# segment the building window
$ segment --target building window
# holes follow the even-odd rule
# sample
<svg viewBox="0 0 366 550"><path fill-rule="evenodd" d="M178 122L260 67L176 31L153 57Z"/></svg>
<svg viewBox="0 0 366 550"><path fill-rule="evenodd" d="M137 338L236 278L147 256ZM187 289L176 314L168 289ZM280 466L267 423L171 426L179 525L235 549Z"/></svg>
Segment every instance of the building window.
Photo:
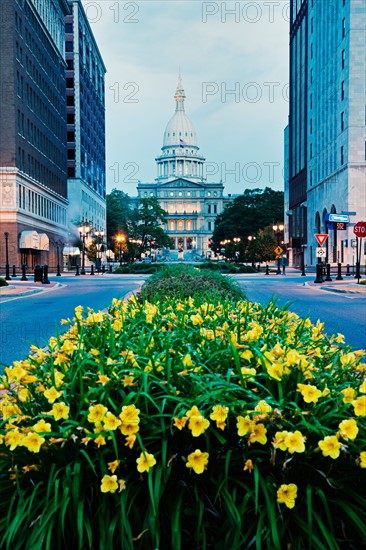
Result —
<svg viewBox="0 0 366 550"><path fill-rule="evenodd" d="M314 133L313 132L313 122L311 118L310 120L310 134Z"/></svg>
<svg viewBox="0 0 366 550"><path fill-rule="evenodd" d="M345 50L342 50L342 71L345 67Z"/></svg>
<svg viewBox="0 0 366 550"><path fill-rule="evenodd" d="M66 99L66 105L69 106L73 106L75 105L74 96L70 95L72 96L67 96Z"/></svg>
<svg viewBox="0 0 366 550"><path fill-rule="evenodd" d="M66 78L66 87L69 88L73 88L74 86L74 79L69 77L70 78Z"/></svg>
<svg viewBox="0 0 366 550"><path fill-rule="evenodd" d="M211 214L211 206L209 203L208 208L208 214Z"/></svg>
<svg viewBox="0 0 366 550"><path fill-rule="evenodd" d="M68 177L70 178L74 178L75 176L75 167L68 167L67 171L68 173Z"/></svg>
<svg viewBox="0 0 366 550"><path fill-rule="evenodd" d="M207 196L211 197L209 196L211 196L211 192L209 191L207 192Z"/></svg>
<svg viewBox="0 0 366 550"><path fill-rule="evenodd" d="M72 23L66 23L65 26L65 33L73 33L73 27Z"/></svg>
<svg viewBox="0 0 366 550"><path fill-rule="evenodd" d="M341 146L341 165L345 164L344 163L344 146Z"/></svg>
<svg viewBox="0 0 366 550"><path fill-rule="evenodd" d="M214 214L217 214L217 204L214 204Z"/></svg>
<svg viewBox="0 0 366 550"><path fill-rule="evenodd" d="M313 155L313 146L311 142L310 144L310 159L312 159Z"/></svg>
<svg viewBox="0 0 366 550"><path fill-rule="evenodd" d="M67 124L75 124L75 114L71 113L67 113Z"/></svg>
<svg viewBox="0 0 366 550"><path fill-rule="evenodd" d="M313 82L313 70L311 67L310 72L310 84L314 83Z"/></svg>
<svg viewBox="0 0 366 550"><path fill-rule="evenodd" d="M310 171L310 183L311 187L313 183L313 173L314 172Z"/></svg>
<svg viewBox="0 0 366 550"><path fill-rule="evenodd" d="M65 45L66 51L67 52L73 52L73 42L71 41L66 41Z"/></svg>
<svg viewBox="0 0 366 550"><path fill-rule="evenodd" d="M169 193L170 197L173 197L174 196L174 192L172 191Z"/></svg>
<svg viewBox="0 0 366 550"><path fill-rule="evenodd" d="M343 18L342 21L342 38L346 37L345 36L346 30L345 18Z"/></svg>
<svg viewBox="0 0 366 550"><path fill-rule="evenodd" d="M313 59L313 43L311 43L310 50L310 58Z"/></svg>
<svg viewBox="0 0 366 550"><path fill-rule="evenodd" d="M208 221L208 230L211 231L211 221Z"/></svg>
<svg viewBox="0 0 366 550"><path fill-rule="evenodd" d="M313 107L313 94L310 94L310 109L314 108Z"/></svg>
<svg viewBox="0 0 366 550"><path fill-rule="evenodd" d="M67 132L67 142L75 142L75 132Z"/></svg>
<svg viewBox="0 0 366 550"><path fill-rule="evenodd" d="M187 196L190 197L191 196L191 192L189 191L187 191Z"/></svg>
<svg viewBox="0 0 366 550"><path fill-rule="evenodd" d="M341 130L343 133L344 129L344 112L342 112L341 115Z"/></svg>
<svg viewBox="0 0 366 550"><path fill-rule="evenodd" d="M179 191L178 194L178 196L182 197L183 195L182 191Z"/></svg>
<svg viewBox="0 0 366 550"><path fill-rule="evenodd" d="M313 32L313 18L311 18L311 26L310 24L311 35Z"/></svg>
<svg viewBox="0 0 366 550"><path fill-rule="evenodd" d="M341 86L341 100L343 101L345 97L345 83L346 82L342 81Z"/></svg>
<svg viewBox="0 0 366 550"><path fill-rule="evenodd" d="M69 149L67 152L67 159L70 160L75 160L75 150L73 149Z"/></svg>

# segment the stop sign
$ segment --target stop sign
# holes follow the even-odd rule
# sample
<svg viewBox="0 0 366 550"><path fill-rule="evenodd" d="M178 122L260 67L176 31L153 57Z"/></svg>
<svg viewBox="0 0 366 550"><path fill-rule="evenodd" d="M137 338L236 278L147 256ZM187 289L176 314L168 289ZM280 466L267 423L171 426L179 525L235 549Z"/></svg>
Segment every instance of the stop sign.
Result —
<svg viewBox="0 0 366 550"><path fill-rule="evenodd" d="M357 222L353 229L354 233L357 237L366 237L366 222L360 221L362 222Z"/></svg>

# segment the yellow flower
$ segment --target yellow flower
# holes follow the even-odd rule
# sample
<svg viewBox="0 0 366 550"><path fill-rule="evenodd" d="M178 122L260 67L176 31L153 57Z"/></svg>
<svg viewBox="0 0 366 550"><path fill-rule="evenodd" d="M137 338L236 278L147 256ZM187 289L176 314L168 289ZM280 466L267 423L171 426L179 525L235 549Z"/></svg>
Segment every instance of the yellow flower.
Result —
<svg viewBox="0 0 366 550"><path fill-rule="evenodd" d="M32 427L35 432L51 432L51 424L44 421L46 420L42 419L41 419L34 425Z"/></svg>
<svg viewBox="0 0 366 550"><path fill-rule="evenodd" d="M251 459L247 459L249 460L246 460L243 470L245 471L249 471L249 473L252 473L253 468L253 464Z"/></svg>
<svg viewBox="0 0 366 550"><path fill-rule="evenodd" d="M241 373L244 375L248 375L250 376L255 375L257 374L256 369L252 367L253 368L245 367L241 367ZM249 380L253 380L252 378Z"/></svg>
<svg viewBox="0 0 366 550"><path fill-rule="evenodd" d="M150 468L156 464L156 460L153 455L148 453L145 451L140 453L140 457L136 460L137 464L137 470L141 473L146 472L144 471L148 472Z"/></svg>
<svg viewBox="0 0 366 550"><path fill-rule="evenodd" d="M122 381L123 381L124 388L125 387L126 387L134 385L134 377L132 376L125 376Z"/></svg>
<svg viewBox="0 0 366 550"><path fill-rule="evenodd" d="M323 456L327 457L328 456L334 459L338 458L340 454L341 443L339 442L337 437L335 436L327 436L322 440L317 443L319 447L322 451Z"/></svg>
<svg viewBox="0 0 366 550"><path fill-rule="evenodd" d="M112 327L115 332L117 332L121 331L122 327L122 321L120 319L116 319L112 324Z"/></svg>
<svg viewBox="0 0 366 550"><path fill-rule="evenodd" d="M340 434L342 438L347 440L348 439L353 440L355 439L357 435L359 430L357 424L357 422L353 419L348 419L343 421L339 424Z"/></svg>
<svg viewBox="0 0 366 550"><path fill-rule="evenodd" d="M340 393L344 395L343 400L344 403L352 403L355 398L356 394L356 392L353 388L349 387L347 387L340 392Z"/></svg>
<svg viewBox="0 0 366 550"><path fill-rule="evenodd" d="M336 338L335 339L334 338L335 342L340 343L344 343L344 335L340 333L338 333Z"/></svg>
<svg viewBox="0 0 366 550"><path fill-rule="evenodd" d="M213 407L213 411L210 415L211 419L216 421L216 423L217 427L223 430L225 428L226 424L225 422L227 418L229 412L229 408L219 405L217 405Z"/></svg>
<svg viewBox="0 0 366 550"><path fill-rule="evenodd" d="M280 450L285 451L287 450L286 438L289 434L289 432L287 431L281 431L283 432L278 431L277 433L276 431L275 437L272 442L272 444L275 448L279 448Z"/></svg>
<svg viewBox="0 0 366 550"><path fill-rule="evenodd" d="M209 453L205 452L202 453L198 448L193 453L189 454L187 458L188 458L186 465L187 468L192 468L196 474L201 474L207 469Z"/></svg>
<svg viewBox="0 0 366 550"><path fill-rule="evenodd" d="M283 380L282 379L283 373L283 364L281 363L275 362L267 368L267 372L269 376L279 381Z"/></svg>
<svg viewBox="0 0 366 550"><path fill-rule="evenodd" d="M112 431L115 430L120 426L121 422L113 413L109 412L107 412L103 420L104 425L104 429Z"/></svg>
<svg viewBox="0 0 366 550"><path fill-rule="evenodd" d="M366 380L360 385L359 390L359 392L365 394L366 392Z"/></svg>
<svg viewBox="0 0 366 550"><path fill-rule="evenodd" d="M56 421L63 419L67 420L69 417L70 406L69 408L64 402L59 402L61 403L54 403L51 411L46 414L48 414L53 416Z"/></svg>
<svg viewBox="0 0 366 550"><path fill-rule="evenodd" d="M58 370L54 370L55 385L57 389L58 388L63 384L64 374L63 374L59 371Z"/></svg>
<svg viewBox="0 0 366 550"><path fill-rule="evenodd" d="M75 346L70 340L66 339L60 349L63 352L67 354L70 354L74 352Z"/></svg>
<svg viewBox="0 0 366 550"><path fill-rule="evenodd" d="M96 349L92 348L91 350L90 348L90 353L94 356L98 356L100 355L100 351Z"/></svg>
<svg viewBox="0 0 366 550"><path fill-rule="evenodd" d="M21 444L25 447L31 452L35 453L39 453L41 445L45 442L45 439L36 433L29 432L23 439Z"/></svg>
<svg viewBox="0 0 366 550"><path fill-rule="evenodd" d="M11 451L15 450L16 447L21 444L22 441L24 436L20 433L18 429L14 429L7 432L5 436L5 445L9 447Z"/></svg>
<svg viewBox="0 0 366 550"><path fill-rule="evenodd" d="M366 395L364 395L353 401L353 403L354 411L356 416L366 416Z"/></svg>
<svg viewBox="0 0 366 550"><path fill-rule="evenodd" d="M26 370L21 367L20 365L13 367L6 367L4 370L5 373L9 382L19 382L26 374Z"/></svg>
<svg viewBox="0 0 366 550"><path fill-rule="evenodd" d="M183 418L174 417L174 421L173 426L179 429L180 430L185 427L188 417L186 416L181 417Z"/></svg>
<svg viewBox="0 0 366 550"><path fill-rule="evenodd" d="M106 493L108 492L115 493L118 488L117 477L116 475L108 476L110 475L105 474L102 479L101 488L100 486L101 492Z"/></svg>
<svg viewBox="0 0 366 550"><path fill-rule="evenodd" d="M132 434L130 436L129 434L126 438L125 446L130 447L128 448L132 449L136 440L136 435Z"/></svg>
<svg viewBox="0 0 366 550"><path fill-rule="evenodd" d="M124 480L120 479L118 480L119 488L119 492L121 492L121 491L126 489L126 482Z"/></svg>
<svg viewBox="0 0 366 550"><path fill-rule="evenodd" d="M94 439L94 443L98 446L99 449L101 445L106 445L106 441L104 437L100 434L99 434L97 438Z"/></svg>
<svg viewBox="0 0 366 550"><path fill-rule="evenodd" d="M194 365L190 354L186 354L182 360L183 365L186 367L192 367Z"/></svg>
<svg viewBox="0 0 366 550"><path fill-rule="evenodd" d="M303 398L306 403L317 403L318 399L322 396L322 392L316 388L316 386L306 384L302 384L298 383L297 385L299 389L296 391L300 392Z"/></svg>
<svg viewBox="0 0 366 550"><path fill-rule="evenodd" d="M295 500L297 497L297 485L292 483L287 485L283 483L277 491L277 502L285 504L290 509L294 508L295 504Z"/></svg>
<svg viewBox="0 0 366 550"><path fill-rule="evenodd" d="M296 452L301 453L305 451L305 443L306 437L302 435L300 431L296 431L294 432L289 432L285 440L285 444L289 452L292 454Z"/></svg>
<svg viewBox="0 0 366 550"><path fill-rule="evenodd" d="M189 418L189 422L188 427L191 431L193 437L197 437L204 433L207 428L208 428L210 424L209 420L205 419L201 414L197 415L191 415ZM188 411L187 414L188 416Z"/></svg>
<svg viewBox="0 0 366 550"><path fill-rule="evenodd" d="M366 468L366 453L365 451L360 453L360 467L362 468Z"/></svg>
<svg viewBox="0 0 366 550"><path fill-rule="evenodd" d="M284 353L284 351L281 345L282 344L277 343L272 350L272 354L277 357L279 357L283 355Z"/></svg>
<svg viewBox="0 0 366 550"><path fill-rule="evenodd" d="M340 357L340 361L343 367L347 366L355 361L356 358L354 353L352 352L350 352Z"/></svg>
<svg viewBox="0 0 366 550"><path fill-rule="evenodd" d="M190 318L193 324L194 325L198 325L203 323L203 319L202 319L201 315L197 314L195 315L191 315L191 317Z"/></svg>
<svg viewBox="0 0 366 550"><path fill-rule="evenodd" d="M140 420L139 415L140 410L135 407L132 403L131 405L125 406L122 407L122 411L119 416L121 422L120 430L123 435L130 435L139 431L139 424Z"/></svg>
<svg viewBox="0 0 366 550"><path fill-rule="evenodd" d="M262 401L259 401L255 408L255 411L259 412L262 414L267 414L272 411L272 407L264 400L260 400Z"/></svg>
<svg viewBox="0 0 366 550"><path fill-rule="evenodd" d="M53 404L56 400L56 399L62 395L62 392L58 392L55 387L51 387L50 389L44 391L44 395L50 404Z"/></svg>
<svg viewBox="0 0 366 550"><path fill-rule="evenodd" d="M287 354L286 355L286 363L289 365L294 365L298 363L300 361L301 357L297 351L295 350L289 350Z"/></svg>
<svg viewBox="0 0 366 550"><path fill-rule="evenodd" d="M100 385L105 386L105 384L111 379L108 376L100 373L98 373L98 379L96 383L98 384L102 384Z"/></svg>
<svg viewBox="0 0 366 550"><path fill-rule="evenodd" d="M103 321L104 317L103 312L100 311L96 313L94 312L90 312L87 319L87 322L92 323L99 323Z"/></svg>
<svg viewBox="0 0 366 550"><path fill-rule="evenodd" d="M253 425L252 430L249 436L248 441L249 445L251 443L257 442L263 445L267 442L266 432L267 432L266 428L265 428L264 424L260 423Z"/></svg>
<svg viewBox="0 0 366 550"><path fill-rule="evenodd" d="M87 418L89 422L94 423L101 421L104 417L106 413L109 410L105 406L101 404L96 404L98 405L90 406L89 409L89 413Z"/></svg>
<svg viewBox="0 0 366 550"><path fill-rule="evenodd" d="M253 354L250 349L247 349L241 353L240 356L243 359L248 361L255 356Z"/></svg>
<svg viewBox="0 0 366 550"><path fill-rule="evenodd" d="M251 432L253 427L254 423L249 416L243 417L238 415L237 419L237 423L238 435L241 437Z"/></svg>

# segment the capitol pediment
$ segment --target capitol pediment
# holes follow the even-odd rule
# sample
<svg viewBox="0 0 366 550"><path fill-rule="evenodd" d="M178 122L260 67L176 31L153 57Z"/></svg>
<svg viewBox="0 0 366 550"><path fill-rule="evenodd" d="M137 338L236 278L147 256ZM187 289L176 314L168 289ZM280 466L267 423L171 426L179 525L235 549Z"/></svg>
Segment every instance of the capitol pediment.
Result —
<svg viewBox="0 0 366 550"><path fill-rule="evenodd" d="M201 188L199 189L205 188L205 184L200 184L184 178L177 178L177 179L158 185L158 189L171 189L178 188L182 189L182 188L186 189L193 188Z"/></svg>

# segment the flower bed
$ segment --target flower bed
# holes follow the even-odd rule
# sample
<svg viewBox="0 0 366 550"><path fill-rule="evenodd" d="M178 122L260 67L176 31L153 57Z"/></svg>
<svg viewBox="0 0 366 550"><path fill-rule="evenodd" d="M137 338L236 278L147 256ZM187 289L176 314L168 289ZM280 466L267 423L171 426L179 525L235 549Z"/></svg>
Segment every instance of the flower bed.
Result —
<svg viewBox="0 0 366 550"><path fill-rule="evenodd" d="M35 348L31 357L6 368L2 379L0 445L0 548L42 548L203 549L287 548L296 549L360 549L366 538L366 425L366 390L364 354L343 345L341 335L327 339L321 323L314 324L272 304L265 308L243 301L215 300L203 303L199 300L168 298L162 303L141 303L134 298L125 303L115 299L106 314L77 307L66 334L51 339L46 350Z"/></svg>

